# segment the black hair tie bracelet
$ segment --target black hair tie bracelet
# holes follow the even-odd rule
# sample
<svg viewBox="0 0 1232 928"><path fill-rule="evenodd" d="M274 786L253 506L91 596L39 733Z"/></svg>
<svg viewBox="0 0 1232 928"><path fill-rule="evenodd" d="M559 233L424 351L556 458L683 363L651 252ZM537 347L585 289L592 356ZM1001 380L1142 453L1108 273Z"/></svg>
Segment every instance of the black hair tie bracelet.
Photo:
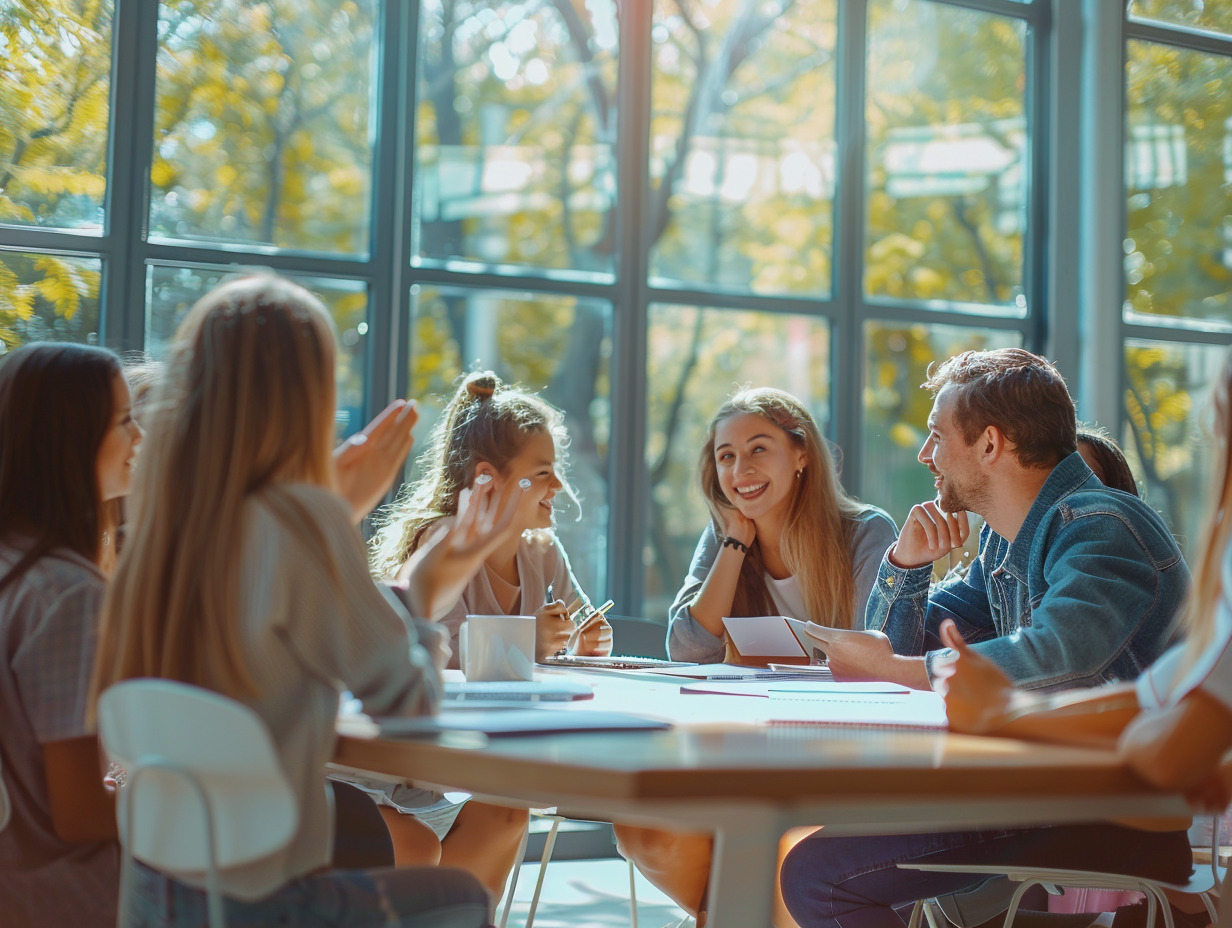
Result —
<svg viewBox="0 0 1232 928"><path fill-rule="evenodd" d="M731 536L726 536L722 543L722 547L732 547L746 554L750 551L748 545Z"/></svg>

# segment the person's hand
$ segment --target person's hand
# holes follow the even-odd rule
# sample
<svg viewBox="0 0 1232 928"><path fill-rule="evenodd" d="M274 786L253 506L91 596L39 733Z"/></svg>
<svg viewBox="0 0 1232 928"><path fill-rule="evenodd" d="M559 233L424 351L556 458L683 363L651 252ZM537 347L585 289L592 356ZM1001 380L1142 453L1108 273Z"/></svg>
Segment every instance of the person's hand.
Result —
<svg viewBox="0 0 1232 928"><path fill-rule="evenodd" d="M731 537L747 546L753 543L756 533L755 523L742 514L738 509L732 507L723 509L724 523L723 529L725 537Z"/></svg>
<svg viewBox="0 0 1232 928"><path fill-rule="evenodd" d="M362 430L349 438L334 450L334 463L338 493L351 505L353 518L357 523L369 513L388 492L413 446L412 429L419 416L413 402L400 399L390 404Z"/></svg>
<svg viewBox="0 0 1232 928"><path fill-rule="evenodd" d="M536 660L542 660L568 648L571 633L574 628L563 601L558 599L553 602L542 606L535 612L536 626Z"/></svg>
<svg viewBox="0 0 1232 928"><path fill-rule="evenodd" d="M951 730L967 733L982 734L996 730L1004 721L1016 690L1007 676L991 661L972 650L962 637L953 621L948 619L941 624L940 635L943 643L956 653L951 659L934 662L934 689L944 697L947 716Z"/></svg>
<svg viewBox="0 0 1232 928"><path fill-rule="evenodd" d="M844 631L840 634L826 634L827 629L810 624L808 634L820 641L830 669L836 679L893 680L892 665L896 659L888 637L880 631Z"/></svg>
<svg viewBox="0 0 1232 928"><path fill-rule="evenodd" d="M599 620L583 624L571 634L568 648L569 652L581 656L607 656L611 654L613 647L612 628L606 618L600 618Z"/></svg>
<svg viewBox="0 0 1232 928"><path fill-rule="evenodd" d="M424 618L433 618L457 601L466 585L490 555L515 533L515 515L528 492L514 483L500 484L492 482L460 492L456 519L447 528L427 537L399 572L398 581L406 584L411 601Z"/></svg>
<svg viewBox="0 0 1232 928"><path fill-rule="evenodd" d="M938 499L913 506L896 542L888 552L891 563L903 569L912 569L930 564L965 544L970 534L969 518L967 512L947 513L941 510Z"/></svg>
<svg viewBox="0 0 1232 928"><path fill-rule="evenodd" d="M1199 688L1190 692L1175 705L1141 711L1122 731L1117 745L1119 754L1138 775L1158 787L1180 791L1197 807L1209 812L1224 808L1230 799L1228 785L1221 779L1221 762L1232 739L1232 716L1221 703Z"/></svg>

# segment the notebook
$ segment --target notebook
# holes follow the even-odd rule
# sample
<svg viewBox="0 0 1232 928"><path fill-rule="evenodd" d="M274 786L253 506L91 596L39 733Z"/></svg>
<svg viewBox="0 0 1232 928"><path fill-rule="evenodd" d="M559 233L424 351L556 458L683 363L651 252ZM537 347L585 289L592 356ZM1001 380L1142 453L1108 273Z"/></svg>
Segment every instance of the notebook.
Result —
<svg viewBox="0 0 1232 928"><path fill-rule="evenodd" d="M654 658L630 656L591 656L562 655L545 658L537 663L553 667L567 667L589 669L607 669L626 670L676 668L697 666L692 662L685 662Z"/></svg>
<svg viewBox="0 0 1232 928"><path fill-rule="evenodd" d="M377 717L373 719L382 737L431 737L448 732L477 732L493 737L603 731L662 730L671 728L671 724L663 720L612 711L542 707L513 709L449 709L434 717Z"/></svg>
<svg viewBox="0 0 1232 928"><path fill-rule="evenodd" d="M912 690L906 693L862 693L846 695L841 693L770 693L762 720L769 726L837 726L943 730L947 728L944 701L936 692Z"/></svg>
<svg viewBox="0 0 1232 928"><path fill-rule="evenodd" d="M473 704L477 701L511 703L570 701L594 698L593 688L584 681L561 677L555 677L548 680L522 681L501 681L497 682L481 681L445 682L444 705L457 704Z"/></svg>

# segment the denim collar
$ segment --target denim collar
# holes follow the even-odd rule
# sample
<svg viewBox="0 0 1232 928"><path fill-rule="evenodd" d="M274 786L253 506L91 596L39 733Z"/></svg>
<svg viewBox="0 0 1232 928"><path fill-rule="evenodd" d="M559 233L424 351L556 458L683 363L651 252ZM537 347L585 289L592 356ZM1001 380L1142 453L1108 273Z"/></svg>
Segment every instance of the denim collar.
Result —
<svg viewBox="0 0 1232 928"><path fill-rule="evenodd" d="M1052 471L1042 486L1025 519L1014 541L1010 545L1001 566L1023 583L1027 576L1032 543L1037 529L1048 513L1063 499L1087 483L1094 475L1079 453L1075 451L1062 460Z"/></svg>

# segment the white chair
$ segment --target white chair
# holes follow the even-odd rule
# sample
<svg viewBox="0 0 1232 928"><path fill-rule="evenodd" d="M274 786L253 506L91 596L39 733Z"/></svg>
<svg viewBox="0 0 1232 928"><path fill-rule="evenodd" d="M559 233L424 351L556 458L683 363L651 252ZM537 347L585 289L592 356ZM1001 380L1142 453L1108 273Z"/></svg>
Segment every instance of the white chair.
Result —
<svg viewBox="0 0 1232 928"><path fill-rule="evenodd" d="M129 771L124 789L120 789L117 817L123 851L120 908L122 924L132 887L134 858L171 876L205 876L210 928L224 928L225 922L217 872L256 860L286 846L297 828L298 812L293 792L284 774L268 730L258 715L238 702L205 689L162 679L135 679L116 684L102 694L97 708L100 739L111 760Z"/></svg>
<svg viewBox="0 0 1232 928"><path fill-rule="evenodd" d="M551 822L540 861L536 882L524 927L532 928L539 902L548 865L550 863L561 824L571 819L549 810L531 810L532 818L538 817ZM515 896L521 864L526 851L530 832L529 821L516 857L517 862L512 870L498 928L505 928ZM638 919L634 863L628 860L631 928L638 928Z"/></svg>
<svg viewBox="0 0 1232 928"><path fill-rule="evenodd" d="M1209 864L1196 865L1189 882L1176 884L1140 877L1102 872L1028 866L904 863L898 865L900 869L983 874L1005 877L1019 884L1010 896L1003 928L1011 928L1023 895L1033 886L1040 885L1053 895L1060 895L1063 888L1081 888L1120 891L1135 891L1143 894L1147 903L1147 928L1154 928L1157 911L1162 912L1165 928L1174 928L1166 890L1197 895L1202 901L1213 922L1217 920L1216 902L1217 890L1225 876L1224 869L1218 864L1220 833L1217 819L1212 828L1211 860ZM949 916L943 898L934 900L920 900L915 903L908 928L921 928L921 919L925 917L933 928L938 928L929 902L934 904Z"/></svg>

